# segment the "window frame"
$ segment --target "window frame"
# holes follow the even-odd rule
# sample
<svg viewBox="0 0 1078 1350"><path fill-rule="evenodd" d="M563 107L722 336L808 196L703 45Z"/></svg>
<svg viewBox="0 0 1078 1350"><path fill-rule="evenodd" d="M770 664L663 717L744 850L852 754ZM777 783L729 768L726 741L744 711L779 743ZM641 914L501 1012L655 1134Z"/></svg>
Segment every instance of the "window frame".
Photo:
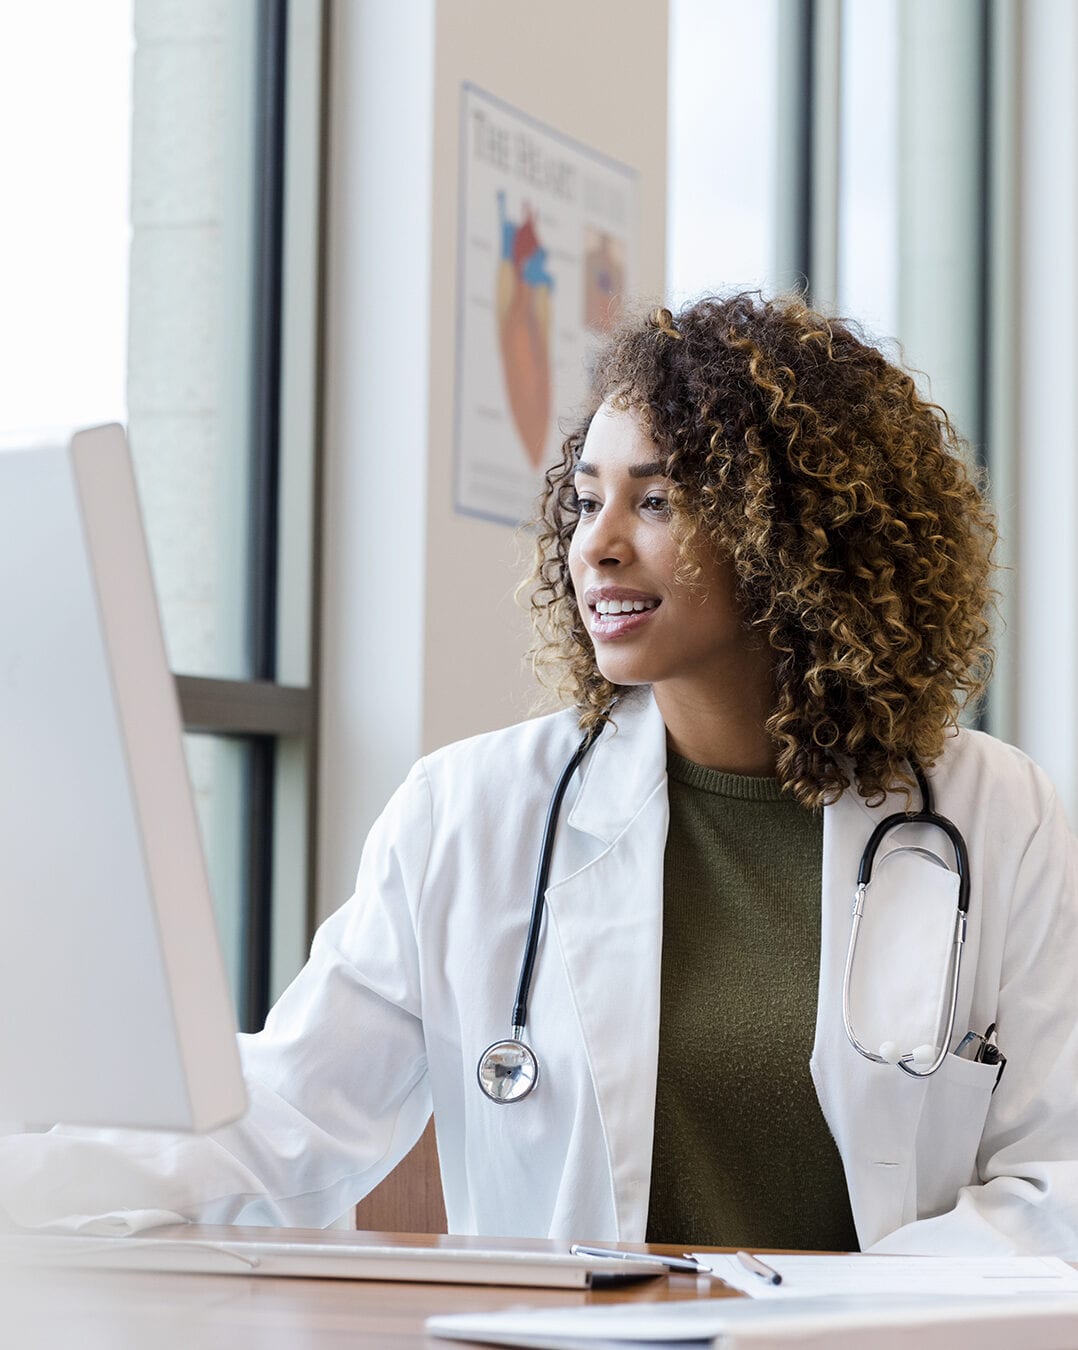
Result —
<svg viewBox="0 0 1078 1350"><path fill-rule="evenodd" d="M285 0L258 0L257 18L252 325L252 354L249 405L246 586L249 599L246 635L248 680L174 674L184 732L242 740L247 750L243 814L242 936L237 1014L242 1030L260 1029L277 990L302 962L316 914L320 628L322 432L324 197L329 43L326 0L309 0L295 8ZM299 453L309 486L310 518L299 525L310 582L304 634L282 633L282 453ZM306 443L295 449L282 446L282 402L291 373L286 369L283 319L288 295L297 296L311 317L311 347L298 378ZM305 890L297 949L276 960L274 916L282 911L282 838L285 834ZM288 171L290 89L316 102L305 110L313 130L316 176L293 186ZM314 228L290 253L286 230L289 191L305 191L316 199L306 204ZM283 640L306 649L306 683L283 683L278 679ZM305 799L304 820L283 819L282 799L296 800ZM280 756L278 747L286 737L301 747L301 756ZM282 773L303 774L303 791L293 781L282 793Z"/></svg>

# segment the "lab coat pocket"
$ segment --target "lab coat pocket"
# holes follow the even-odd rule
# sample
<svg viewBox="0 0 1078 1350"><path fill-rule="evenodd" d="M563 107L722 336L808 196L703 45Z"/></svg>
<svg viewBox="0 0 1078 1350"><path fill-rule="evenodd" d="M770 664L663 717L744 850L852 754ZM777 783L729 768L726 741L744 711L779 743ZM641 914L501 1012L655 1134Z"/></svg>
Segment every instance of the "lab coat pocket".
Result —
<svg viewBox="0 0 1078 1350"><path fill-rule="evenodd" d="M998 1066L976 1062L950 1053L939 1069L926 1083L927 1092L918 1128L916 1179L918 1218L946 1212L953 1208L959 1188L978 1181L977 1156L998 1073Z"/></svg>

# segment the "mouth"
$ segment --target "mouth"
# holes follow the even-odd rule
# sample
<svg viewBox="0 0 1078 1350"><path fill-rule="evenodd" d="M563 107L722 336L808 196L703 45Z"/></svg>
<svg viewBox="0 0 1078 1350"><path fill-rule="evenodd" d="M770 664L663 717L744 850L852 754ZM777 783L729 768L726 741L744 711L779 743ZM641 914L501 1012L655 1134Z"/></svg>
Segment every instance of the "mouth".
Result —
<svg viewBox="0 0 1078 1350"><path fill-rule="evenodd" d="M601 598L596 601L592 607L594 613L602 618L615 617L621 614L641 612L658 607L661 602L657 598L637 599L611 599Z"/></svg>
<svg viewBox="0 0 1078 1350"><path fill-rule="evenodd" d="M647 624L662 602L659 598L642 593L620 590L597 590L586 595L590 618L590 626L593 637L602 640L615 638L635 632Z"/></svg>

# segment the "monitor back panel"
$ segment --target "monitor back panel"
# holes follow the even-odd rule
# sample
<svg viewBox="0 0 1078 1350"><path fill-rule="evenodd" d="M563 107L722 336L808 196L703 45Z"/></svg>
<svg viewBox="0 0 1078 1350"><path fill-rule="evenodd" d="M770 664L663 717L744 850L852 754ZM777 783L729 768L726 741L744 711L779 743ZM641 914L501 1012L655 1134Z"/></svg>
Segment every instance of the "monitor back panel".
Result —
<svg viewBox="0 0 1078 1350"><path fill-rule="evenodd" d="M239 1115L244 1105L231 1009L186 767L175 689L168 670L130 461L121 428L110 426L52 446L0 451L0 1119L40 1124L56 1121L206 1129Z"/></svg>

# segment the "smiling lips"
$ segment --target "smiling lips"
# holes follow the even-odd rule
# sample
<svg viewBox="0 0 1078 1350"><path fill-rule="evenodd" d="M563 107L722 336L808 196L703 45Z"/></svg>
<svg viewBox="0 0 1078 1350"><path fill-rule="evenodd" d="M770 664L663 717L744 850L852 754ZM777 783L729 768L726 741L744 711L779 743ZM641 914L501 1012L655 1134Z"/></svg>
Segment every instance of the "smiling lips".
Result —
<svg viewBox="0 0 1078 1350"><path fill-rule="evenodd" d="M591 615L590 628L594 639L603 640L618 638L634 632L646 624L661 602L657 597L619 587L590 588L584 595Z"/></svg>

